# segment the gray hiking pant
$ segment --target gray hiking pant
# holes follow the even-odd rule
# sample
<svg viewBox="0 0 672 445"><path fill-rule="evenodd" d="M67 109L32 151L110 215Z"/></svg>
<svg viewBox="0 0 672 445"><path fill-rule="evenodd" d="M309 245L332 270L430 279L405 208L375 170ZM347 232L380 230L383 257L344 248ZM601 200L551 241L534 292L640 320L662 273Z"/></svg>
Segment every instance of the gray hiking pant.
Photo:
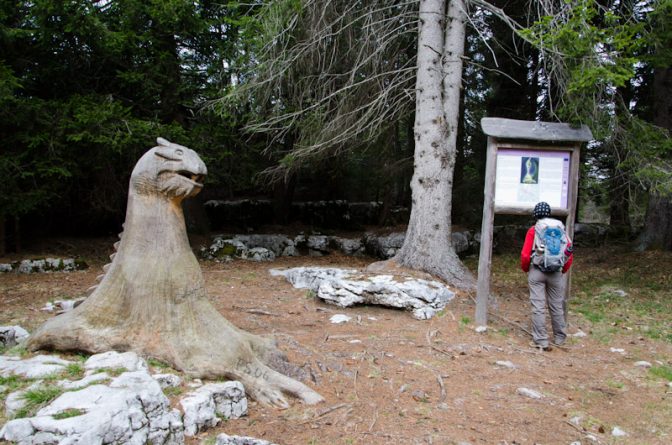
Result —
<svg viewBox="0 0 672 445"><path fill-rule="evenodd" d="M551 321L555 342L560 344L564 342L566 338L566 323L564 315L564 280L561 272L545 273L540 270L535 266L531 264L528 276L528 281L530 292L530 299L532 310L532 327L533 339L536 344L543 347L548 346L549 341L546 326L546 307L548 307L551 317Z"/></svg>

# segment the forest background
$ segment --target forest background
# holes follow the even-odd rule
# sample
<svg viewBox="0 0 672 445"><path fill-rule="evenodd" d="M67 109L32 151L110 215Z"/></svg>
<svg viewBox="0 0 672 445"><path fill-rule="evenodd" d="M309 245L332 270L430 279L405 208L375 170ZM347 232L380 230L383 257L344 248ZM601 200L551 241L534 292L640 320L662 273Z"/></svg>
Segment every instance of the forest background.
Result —
<svg viewBox="0 0 672 445"><path fill-rule="evenodd" d="M0 6L0 252L20 250L22 241L39 236L70 235L104 235L117 232L124 218L128 179L134 162L161 136L196 150L207 163L210 175L196 206L210 199L271 198L275 210L268 223L291 223L290 202L301 200L381 201L379 224L391 224L390 208L411 205L414 141L413 137L418 19L417 2L376 0L360 2L313 0L229 2L172 0L46 1L1 1ZM666 0L638 1L536 1L467 1L469 7L453 192L452 223L476 229L480 226L486 141L479 124L482 116L588 124L596 138L582 152L579 219L600 218L631 239L641 232L639 247L672 248L671 158L672 100L672 1Z"/></svg>

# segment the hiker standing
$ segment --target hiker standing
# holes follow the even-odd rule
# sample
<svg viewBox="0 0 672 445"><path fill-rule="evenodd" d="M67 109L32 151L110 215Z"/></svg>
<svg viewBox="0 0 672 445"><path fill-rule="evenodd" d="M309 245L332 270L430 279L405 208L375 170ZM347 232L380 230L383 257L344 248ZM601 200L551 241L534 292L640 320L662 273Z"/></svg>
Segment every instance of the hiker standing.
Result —
<svg viewBox="0 0 672 445"><path fill-rule="evenodd" d="M550 311L553 333L553 344L560 346L566 341L566 322L564 312L564 281L562 275L569 270L573 260L571 239L566 235L564 225L559 220L551 218L551 207L545 202L540 202L534 207L533 215L537 221L527 232L524 244L521 253L521 268L527 273L532 311L532 320L533 346L546 350L550 350L548 334L546 327L546 305Z"/></svg>

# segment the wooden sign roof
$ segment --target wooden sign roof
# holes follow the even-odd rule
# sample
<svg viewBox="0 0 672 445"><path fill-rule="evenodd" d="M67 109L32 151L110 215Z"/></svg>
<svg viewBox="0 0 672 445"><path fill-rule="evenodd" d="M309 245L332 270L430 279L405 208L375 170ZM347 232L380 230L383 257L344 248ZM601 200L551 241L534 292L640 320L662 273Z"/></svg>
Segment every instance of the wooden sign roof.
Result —
<svg viewBox="0 0 672 445"><path fill-rule="evenodd" d="M556 142L568 141L587 142L593 139L590 129L586 126L574 127L565 123L561 123L534 121L528 121L500 118L482 118L481 123L483 131L486 135L500 139L517 139Z"/></svg>

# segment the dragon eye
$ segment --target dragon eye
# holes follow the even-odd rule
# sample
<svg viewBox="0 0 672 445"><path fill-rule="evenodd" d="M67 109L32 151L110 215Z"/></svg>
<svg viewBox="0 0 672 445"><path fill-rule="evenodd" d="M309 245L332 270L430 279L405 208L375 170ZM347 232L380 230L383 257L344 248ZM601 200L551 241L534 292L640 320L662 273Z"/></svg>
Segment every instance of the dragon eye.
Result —
<svg viewBox="0 0 672 445"><path fill-rule="evenodd" d="M176 149L175 151L176 155L182 156L183 154L183 150L179 149Z"/></svg>

